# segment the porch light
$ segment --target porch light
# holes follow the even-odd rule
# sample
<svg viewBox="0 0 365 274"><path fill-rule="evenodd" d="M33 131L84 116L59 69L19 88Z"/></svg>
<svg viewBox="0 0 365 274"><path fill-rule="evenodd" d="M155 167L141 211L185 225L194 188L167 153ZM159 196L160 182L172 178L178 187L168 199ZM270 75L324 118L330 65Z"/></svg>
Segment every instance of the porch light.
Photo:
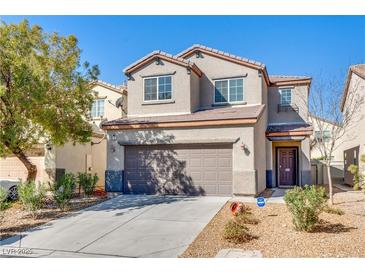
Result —
<svg viewBox="0 0 365 274"><path fill-rule="evenodd" d="M116 134L113 134L111 137L112 141L116 141L117 137L116 138Z"/></svg>
<svg viewBox="0 0 365 274"><path fill-rule="evenodd" d="M246 150L247 149L247 145L242 142L240 146L242 150Z"/></svg>

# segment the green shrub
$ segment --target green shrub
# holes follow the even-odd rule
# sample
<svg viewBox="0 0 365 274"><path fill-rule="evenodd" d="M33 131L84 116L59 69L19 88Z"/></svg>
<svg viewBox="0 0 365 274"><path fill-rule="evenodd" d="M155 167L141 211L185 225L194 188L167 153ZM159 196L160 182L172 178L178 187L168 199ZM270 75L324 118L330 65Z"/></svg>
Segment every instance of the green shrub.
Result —
<svg viewBox="0 0 365 274"><path fill-rule="evenodd" d="M68 205L69 205L73 194L76 187L76 178L73 174L69 173L66 173L61 177L59 181L55 182L51 187L51 190L53 194L53 197L57 205L61 210L65 210Z"/></svg>
<svg viewBox="0 0 365 274"><path fill-rule="evenodd" d="M2 211L6 209L8 204L7 200L8 196L8 192L7 191L4 187L0 186L0 211Z"/></svg>
<svg viewBox="0 0 365 274"><path fill-rule="evenodd" d="M351 164L348 168L347 170L353 175L353 188L355 191L360 190L361 186L362 183L364 179L362 175L359 171L359 167L357 165Z"/></svg>
<svg viewBox="0 0 365 274"><path fill-rule="evenodd" d="M99 179L97 175L93 175L86 173L78 173L78 182L79 184L82 188L85 194L88 196L92 195L95 189L98 179Z"/></svg>
<svg viewBox="0 0 365 274"><path fill-rule="evenodd" d="M5 188L4 188L0 186L0 226L3 220L3 212L7 207L8 203L7 202L7 198L8 194Z"/></svg>
<svg viewBox="0 0 365 274"><path fill-rule="evenodd" d="M18 186L18 191L19 199L25 209L26 210L31 213L34 218L35 216L37 211L43 207L45 195L46 192L43 184L41 183L37 184L33 181L30 182L21 182Z"/></svg>
<svg viewBox="0 0 365 274"><path fill-rule="evenodd" d="M323 187L310 186L310 187L306 185L304 188L296 187L285 194L284 199L288 208L292 215L293 219L293 223L296 229L302 231L311 231L316 223L318 222L318 216L323 210L326 204L325 191Z"/></svg>

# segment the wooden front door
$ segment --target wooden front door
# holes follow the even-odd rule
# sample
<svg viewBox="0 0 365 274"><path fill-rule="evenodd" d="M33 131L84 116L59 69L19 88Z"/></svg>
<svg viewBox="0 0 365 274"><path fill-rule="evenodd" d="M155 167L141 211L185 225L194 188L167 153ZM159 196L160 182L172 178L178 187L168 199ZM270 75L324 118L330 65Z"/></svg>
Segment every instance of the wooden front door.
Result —
<svg viewBox="0 0 365 274"><path fill-rule="evenodd" d="M292 186L296 185L297 160L297 149L295 148L279 148L278 151L278 180L279 186Z"/></svg>

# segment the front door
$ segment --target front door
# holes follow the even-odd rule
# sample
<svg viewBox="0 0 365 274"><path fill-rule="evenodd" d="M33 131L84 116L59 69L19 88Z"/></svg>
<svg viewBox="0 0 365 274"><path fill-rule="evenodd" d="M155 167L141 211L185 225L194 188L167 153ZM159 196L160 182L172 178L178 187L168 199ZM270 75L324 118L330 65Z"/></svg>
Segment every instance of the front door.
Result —
<svg viewBox="0 0 365 274"><path fill-rule="evenodd" d="M283 187L288 186L292 186L296 185L296 174L297 170L296 166L297 162L297 149L295 148L279 148L278 151L278 185Z"/></svg>

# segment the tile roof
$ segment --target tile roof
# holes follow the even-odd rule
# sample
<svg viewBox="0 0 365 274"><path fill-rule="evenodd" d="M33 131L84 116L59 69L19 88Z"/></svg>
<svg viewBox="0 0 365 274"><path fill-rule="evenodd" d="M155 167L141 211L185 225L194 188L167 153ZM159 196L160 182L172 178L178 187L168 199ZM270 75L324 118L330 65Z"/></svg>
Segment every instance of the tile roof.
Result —
<svg viewBox="0 0 365 274"><path fill-rule="evenodd" d="M269 75L269 78L271 83L275 83L291 81L298 81L307 80L311 80L311 77L305 76L297 76L279 75Z"/></svg>
<svg viewBox="0 0 365 274"><path fill-rule="evenodd" d="M290 124L272 125L268 125L267 129L267 133L290 132L297 132L308 131L312 131L313 129L312 125L308 123L297 123L295 124Z"/></svg>
<svg viewBox="0 0 365 274"><path fill-rule="evenodd" d="M159 50L156 50L139 59L130 65L126 67L123 71L126 74L133 70L133 69L137 67L143 62L151 58L151 59L156 56L157 57L165 58L167 59L174 60L189 67L198 69L198 72L201 72L200 71L194 63L183 58L179 57L173 55Z"/></svg>
<svg viewBox="0 0 365 274"><path fill-rule="evenodd" d="M265 64L262 63L257 61L242 57L225 52L213 48L198 44L195 44L190 47L184 50L176 55L178 57L185 57L186 54L196 49L200 49L214 53L219 54L223 56L229 57L237 60L249 63L262 68L263 69L265 68Z"/></svg>
<svg viewBox="0 0 365 274"><path fill-rule="evenodd" d="M96 80L92 82L93 87L94 86L98 85L103 87L108 88L112 90L121 94L125 91L128 89L124 86L117 86L106 82L101 80Z"/></svg>
<svg viewBox="0 0 365 274"><path fill-rule="evenodd" d="M265 107L265 105L253 105L251 106L222 107L207 110L203 110L197 111L191 114L174 115L158 116L142 117L130 118L122 118L106 122L103 123L103 127L111 125L122 125L145 124L161 123L178 122L184 122L207 121L221 120L240 119L257 119L260 115Z"/></svg>

